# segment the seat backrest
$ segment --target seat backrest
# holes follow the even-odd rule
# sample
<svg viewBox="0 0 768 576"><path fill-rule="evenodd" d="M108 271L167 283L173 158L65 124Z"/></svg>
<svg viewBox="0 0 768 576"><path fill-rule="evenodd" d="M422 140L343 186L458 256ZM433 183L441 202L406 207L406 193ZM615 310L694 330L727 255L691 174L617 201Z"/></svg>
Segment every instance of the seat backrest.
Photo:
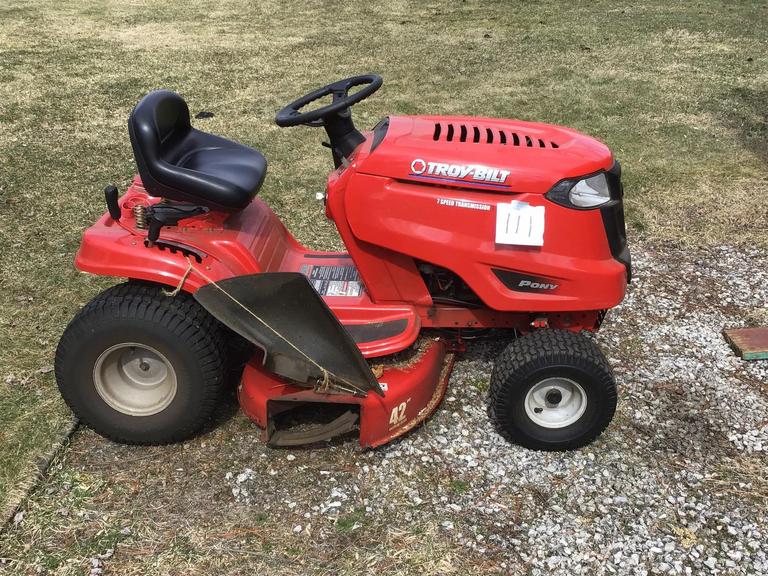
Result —
<svg viewBox="0 0 768 576"><path fill-rule="evenodd" d="M136 105L129 118L129 134L140 176L146 190L153 196L163 196L173 191L166 188L153 174L161 174L163 162L173 162L172 158L167 157L176 147L175 145L185 138L192 130L188 105L180 95L168 90L158 90L149 93Z"/></svg>
<svg viewBox="0 0 768 576"><path fill-rule="evenodd" d="M233 212L245 208L257 193L266 173L266 159L256 150L221 137L194 129L191 125L188 105L179 95L166 89L149 93L139 102L130 115L128 123L130 136L135 158L144 187L150 195L176 201L194 203L218 210Z"/></svg>

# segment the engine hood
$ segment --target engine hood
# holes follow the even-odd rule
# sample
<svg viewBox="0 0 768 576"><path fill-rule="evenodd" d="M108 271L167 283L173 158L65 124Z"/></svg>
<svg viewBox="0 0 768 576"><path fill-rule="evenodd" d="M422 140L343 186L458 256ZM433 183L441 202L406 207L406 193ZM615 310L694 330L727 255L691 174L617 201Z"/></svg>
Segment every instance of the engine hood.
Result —
<svg viewBox="0 0 768 576"><path fill-rule="evenodd" d="M476 189L490 192L529 193L545 193L558 181L610 169L613 163L612 153L602 142L571 129L542 123L460 116L391 116L381 124L359 151L354 161L357 172L418 183Z"/></svg>

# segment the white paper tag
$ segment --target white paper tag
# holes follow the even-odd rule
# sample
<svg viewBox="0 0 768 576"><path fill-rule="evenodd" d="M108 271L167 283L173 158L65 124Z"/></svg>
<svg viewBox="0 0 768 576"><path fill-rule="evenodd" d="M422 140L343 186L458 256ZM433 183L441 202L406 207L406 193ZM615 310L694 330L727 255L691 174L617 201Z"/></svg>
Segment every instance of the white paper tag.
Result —
<svg viewBox="0 0 768 576"><path fill-rule="evenodd" d="M495 242L499 244L531 246L543 246L543 240L545 221L545 206L532 206L525 202L513 200L509 203L503 203L497 204Z"/></svg>

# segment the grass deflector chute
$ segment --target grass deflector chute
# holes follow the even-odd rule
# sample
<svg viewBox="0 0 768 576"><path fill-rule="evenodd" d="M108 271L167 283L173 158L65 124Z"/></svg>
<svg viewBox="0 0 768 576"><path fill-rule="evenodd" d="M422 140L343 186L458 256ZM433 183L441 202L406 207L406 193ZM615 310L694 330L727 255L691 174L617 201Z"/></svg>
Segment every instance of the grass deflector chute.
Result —
<svg viewBox="0 0 768 576"><path fill-rule="evenodd" d="M367 74L336 81L298 98L278 112L274 121L282 127L303 125L325 129L333 163L316 215L334 222L345 251L319 251L302 246L258 194L267 174L267 161L258 150L193 127L187 103L176 93L161 89L145 95L129 116L128 129L139 174L122 197L113 185L104 191L108 211L85 232L75 265L81 270L130 280L103 293L78 314L61 339L56 358L56 377L63 396L83 422L105 436L128 443L164 443L182 440L201 429L214 412L232 374L238 377L237 395L241 408L263 431L270 445L308 444L356 430L362 447L376 447L408 432L433 414L444 396L455 357L470 339L486 338L505 342L488 384L490 417L500 434L533 450L568 450L588 444L608 426L616 408L616 386L611 370L595 341L581 333L598 331L608 310L622 302L632 271L625 231L621 167L606 145L574 130L549 124L485 117L390 114L366 132L355 127L351 108L383 86L381 76ZM175 286L176 297L166 297L163 289ZM245 345L244 338L258 345L263 354Z"/></svg>
<svg viewBox="0 0 768 576"><path fill-rule="evenodd" d="M365 395L371 390L383 397L379 384L356 344L303 274L287 272L277 272L240 276L205 285L194 293L195 299L219 321L264 351L264 367L274 373L301 383L309 383L318 388L327 387L342 392Z"/></svg>

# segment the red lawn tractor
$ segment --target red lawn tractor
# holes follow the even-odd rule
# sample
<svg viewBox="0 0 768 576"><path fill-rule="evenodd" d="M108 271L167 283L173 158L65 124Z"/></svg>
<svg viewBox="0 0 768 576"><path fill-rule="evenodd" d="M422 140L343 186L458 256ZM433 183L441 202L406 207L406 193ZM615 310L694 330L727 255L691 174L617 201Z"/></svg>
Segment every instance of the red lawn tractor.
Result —
<svg viewBox="0 0 768 576"><path fill-rule="evenodd" d="M224 395L229 374L236 373L239 404L274 447L308 444L357 431L362 447L380 446L416 427L437 409L446 391L454 360L469 339L490 338L505 342L490 379L489 415L497 430L508 440L533 449L566 451L589 443L607 427L616 409L616 385L607 361L589 334L598 330L607 310L621 303L632 271L625 233L619 164L605 145L573 130L545 124L487 118L440 116L388 116L366 133L355 128L350 109L383 85L379 75L363 75L335 82L299 98L276 114L277 125L324 127L335 167L320 198L345 245L346 252L318 252L300 245L258 194L268 166L260 151L192 127L187 103L176 93L162 90L145 95L129 116L129 132L139 174L121 197L112 185L105 190L107 212L85 232L75 263L81 271L129 279L95 297L69 324L56 351L56 377L63 397L83 423L118 443L155 444L181 441L202 429Z"/></svg>

